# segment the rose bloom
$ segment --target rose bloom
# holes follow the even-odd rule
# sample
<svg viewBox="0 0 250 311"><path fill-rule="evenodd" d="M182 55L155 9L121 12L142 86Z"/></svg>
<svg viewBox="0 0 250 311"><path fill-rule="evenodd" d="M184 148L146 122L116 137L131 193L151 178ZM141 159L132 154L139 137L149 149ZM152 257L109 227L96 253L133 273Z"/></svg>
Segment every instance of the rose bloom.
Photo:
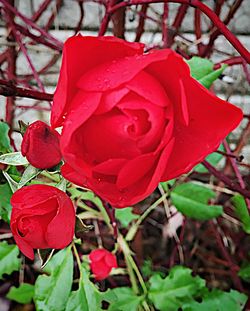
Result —
<svg viewBox="0 0 250 311"><path fill-rule="evenodd" d="M117 268L117 261L115 255L114 255L105 249L96 249L91 252L89 256L90 262L90 267L94 275L96 280L102 280L108 277L108 276L113 268Z"/></svg>
<svg viewBox="0 0 250 311"><path fill-rule="evenodd" d="M181 56L169 49L153 50L148 53L143 53L144 44L138 43L130 43L114 37L88 37L76 36L67 40L64 46L62 65L53 104L51 122L53 128L63 126L60 146L66 164L62 168L63 176L78 185L88 187L115 207L124 207L135 204L153 192L159 182L169 180L189 171L209 154L217 149L221 141L238 125L242 118L241 110L218 98L190 76L190 69Z"/></svg>
<svg viewBox="0 0 250 311"><path fill-rule="evenodd" d="M62 191L54 187L47 185L30 185L17 190L13 195L11 199L12 211L10 225L15 240L21 252L30 259L34 259L34 253L33 249L45 249L49 248L54 249L63 249L72 241L74 233L75 223L75 210L71 199Z"/></svg>
<svg viewBox="0 0 250 311"><path fill-rule="evenodd" d="M59 140L60 136L58 132L48 126L48 125L41 121L35 121L34 123L30 124L25 132L22 142L21 149L22 155L26 157L30 164L37 168L42 169L50 168L56 165L60 162L62 157L60 149Z"/></svg>

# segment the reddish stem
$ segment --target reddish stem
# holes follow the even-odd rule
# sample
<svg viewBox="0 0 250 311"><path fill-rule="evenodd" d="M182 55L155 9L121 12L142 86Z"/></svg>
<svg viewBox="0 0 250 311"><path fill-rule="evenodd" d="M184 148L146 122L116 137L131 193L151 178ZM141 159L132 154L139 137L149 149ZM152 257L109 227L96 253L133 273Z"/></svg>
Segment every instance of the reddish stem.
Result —
<svg viewBox="0 0 250 311"><path fill-rule="evenodd" d="M202 163L207 169L210 173L216 177L221 181L228 186L228 188L234 191L238 192L247 198L249 198L250 200L250 191L247 190L243 188L239 185L234 182L228 177L221 172L216 169L208 162L204 160Z"/></svg>
<svg viewBox="0 0 250 311"><path fill-rule="evenodd" d="M162 17L162 35L163 47L167 48L169 46L168 39L168 28L167 21L169 13L168 3L164 3L164 11Z"/></svg>
<svg viewBox="0 0 250 311"><path fill-rule="evenodd" d="M246 186L239 170L237 166L237 164L236 159L232 157L228 157L228 161L229 161L234 171L237 178L242 189L246 189ZM227 153L231 153L230 147L229 146L226 140L224 140L223 143L225 149ZM250 200L248 199L246 199L246 204L250 212Z"/></svg>
<svg viewBox="0 0 250 311"><path fill-rule="evenodd" d="M124 2L124 1L118 4L113 6L106 11L107 17L108 15L110 19L110 15L112 14L118 9L122 7L130 6L134 5L150 3L161 3L163 2L188 4L189 5L199 9L207 16L208 16L213 23L227 39L235 48L245 59L249 64L250 62L250 54L249 52L242 44L238 39L227 27L210 8L198 0L142 0L129 0L128 2Z"/></svg>
<svg viewBox="0 0 250 311"><path fill-rule="evenodd" d="M144 31L145 20L147 12L148 6L148 4L143 4L141 8L139 19L138 27L137 28L135 41L138 42L139 42L142 35Z"/></svg>
<svg viewBox="0 0 250 311"><path fill-rule="evenodd" d="M228 261L230 265L230 269L232 280L234 284L235 288L242 292L243 291L244 291L241 281L237 274L236 269L237 271L237 265L234 264L229 254L222 241L222 239L218 231L218 229L213 222L214 221L210 221L210 225L213 233L216 239L217 244L224 258ZM219 226L219 224L216 225Z"/></svg>
<svg viewBox="0 0 250 311"><path fill-rule="evenodd" d="M28 18L22 14L13 6L8 3L7 0L0 0L0 1L4 6L6 8L4 9L9 11L16 16L17 16L23 20L25 24L38 31L41 35L42 36L50 41L61 48L62 50L63 44L63 43L52 36L47 32L38 26Z"/></svg>
<svg viewBox="0 0 250 311"><path fill-rule="evenodd" d="M25 88L16 86L10 81L7 81L0 79L0 95L2 95L8 97L14 97L16 96L30 98L47 101L52 101L53 99L53 94L42 92L36 91L32 89Z"/></svg>

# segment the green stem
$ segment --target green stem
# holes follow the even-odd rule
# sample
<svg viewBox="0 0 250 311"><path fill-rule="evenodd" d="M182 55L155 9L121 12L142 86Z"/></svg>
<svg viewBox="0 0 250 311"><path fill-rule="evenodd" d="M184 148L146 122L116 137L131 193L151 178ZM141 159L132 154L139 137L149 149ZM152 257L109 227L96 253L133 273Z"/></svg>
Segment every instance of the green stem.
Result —
<svg viewBox="0 0 250 311"><path fill-rule="evenodd" d="M82 271L80 258L76 247L74 242L73 241L72 246L73 250L77 263L80 275L80 279L79 277L80 281L82 278Z"/></svg>
<svg viewBox="0 0 250 311"><path fill-rule="evenodd" d="M168 195L168 193L167 193L163 195L148 208L137 220L134 225L133 224L127 234L125 239L128 241L132 241L135 236L141 224L154 209L161 203L165 200Z"/></svg>

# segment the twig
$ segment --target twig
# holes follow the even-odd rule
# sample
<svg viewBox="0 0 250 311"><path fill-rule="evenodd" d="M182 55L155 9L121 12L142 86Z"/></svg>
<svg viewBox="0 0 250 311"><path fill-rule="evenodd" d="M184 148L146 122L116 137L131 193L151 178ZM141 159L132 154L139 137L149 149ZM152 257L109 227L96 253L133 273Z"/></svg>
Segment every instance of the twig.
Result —
<svg viewBox="0 0 250 311"><path fill-rule="evenodd" d="M247 190L242 188L241 186L235 183L228 177L216 169L208 162L204 160L202 163L207 169L210 173L216 177L221 181L227 185L231 190L238 192L247 198L250 198L250 191Z"/></svg>
<svg viewBox="0 0 250 311"><path fill-rule="evenodd" d="M47 101L52 101L53 99L53 94L42 92L31 89L20 87L17 86L10 81L7 81L0 79L0 95L2 95L8 97L17 97L15 96L30 98Z"/></svg>

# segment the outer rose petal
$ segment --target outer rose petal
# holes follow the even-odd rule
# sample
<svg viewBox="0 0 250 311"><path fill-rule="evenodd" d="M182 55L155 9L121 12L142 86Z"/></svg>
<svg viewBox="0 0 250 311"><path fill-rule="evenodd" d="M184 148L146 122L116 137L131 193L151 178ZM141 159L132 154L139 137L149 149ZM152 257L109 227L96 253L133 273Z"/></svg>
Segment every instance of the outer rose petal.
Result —
<svg viewBox="0 0 250 311"><path fill-rule="evenodd" d="M147 54L135 56L128 57L110 62L104 63L100 65L95 67L89 71L82 75L77 84L77 86L83 90L88 91L96 91L100 92L114 89L125 83L127 83L135 77L141 71L152 63L161 61L165 61L170 55L175 53L169 49L163 50L157 50ZM99 76L99 80L95 79Z"/></svg>
<svg viewBox="0 0 250 311"><path fill-rule="evenodd" d="M54 97L51 118L51 124L54 128L62 125L64 116L72 99L77 91L76 84L80 77L82 75L87 71L103 63L129 56L142 54L144 45L139 43L129 43L115 37L83 37L79 35L70 38L64 43L62 66L60 72L59 80ZM81 59L78 59L80 55Z"/></svg>
<svg viewBox="0 0 250 311"><path fill-rule="evenodd" d="M79 146L80 141L79 141L72 136L78 128L94 113L100 102L101 97L101 93L87 93L79 91L76 95L74 99L72 104L73 108L71 112L68 116L64 124L60 142L61 149L64 157L65 161L70 163L74 170L78 170L83 171L88 176L90 176L92 172L90 167L82 160L83 157L81 149ZM77 103L79 104L77 107Z"/></svg>
<svg viewBox="0 0 250 311"><path fill-rule="evenodd" d="M61 172L64 177L65 178L75 184L80 186L84 186L86 184L86 180L87 180L85 175L81 174L81 172L74 170L69 164L65 163L61 168Z"/></svg>
<svg viewBox="0 0 250 311"><path fill-rule="evenodd" d="M15 206L15 210L12 212L15 213L17 209L23 210L24 209L28 209L35 206L36 205L41 205L41 204L46 202L56 195L57 193L57 188L45 185L39 184L35 184L37 185L30 185L29 187L29 191L26 191L26 187L24 187L15 192L15 193L11 198L11 202L10 200L11 205ZM44 208L37 213L37 211L36 210L32 212L33 216L34 214L40 214L45 213ZM47 191L43 191L45 186Z"/></svg>
<svg viewBox="0 0 250 311"><path fill-rule="evenodd" d="M74 235L75 223L75 210L72 202L70 198L63 192L59 190L62 193L58 193L57 199L58 203L58 209L57 214L49 224L46 232L45 237L47 241L51 248L61 249L67 246L72 240Z"/></svg>
<svg viewBox="0 0 250 311"><path fill-rule="evenodd" d="M174 139L172 139L165 148L155 160L157 164L139 180L133 184L124 189L119 188L116 184L109 183L104 181L103 182L99 182L93 179L89 179L87 183L88 188L92 189L98 195L112 204L115 208L123 208L135 204L144 199L154 191L157 186L162 175L165 169L173 147Z"/></svg>
<svg viewBox="0 0 250 311"><path fill-rule="evenodd" d="M106 255L107 251L104 249L95 249L97 250L93 250L89 255L89 259L93 262L97 262L99 261Z"/></svg>
<svg viewBox="0 0 250 311"><path fill-rule="evenodd" d="M27 257L32 260L34 260L34 251L32 247L26 242L16 234L13 234L13 236L18 247L23 254Z"/></svg>
<svg viewBox="0 0 250 311"><path fill-rule="evenodd" d="M175 120L174 134L175 140L174 148L165 171L161 179L162 181L171 179L189 171L197 164L203 160L206 156L217 149L221 141L238 125L242 118L242 111L238 108L218 98L208 91L201 85L193 79L186 77L183 81L189 109L189 125L185 126L177 120Z"/></svg>

